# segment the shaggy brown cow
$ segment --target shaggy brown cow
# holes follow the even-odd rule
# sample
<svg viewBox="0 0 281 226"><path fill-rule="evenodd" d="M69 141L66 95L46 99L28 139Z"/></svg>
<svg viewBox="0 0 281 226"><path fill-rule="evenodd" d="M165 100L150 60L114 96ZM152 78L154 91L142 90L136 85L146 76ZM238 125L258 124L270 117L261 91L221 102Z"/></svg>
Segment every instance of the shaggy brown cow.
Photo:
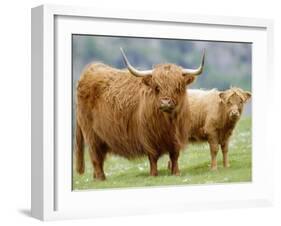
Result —
<svg viewBox="0 0 281 226"><path fill-rule="evenodd" d="M204 58L203 54L201 65L198 69L185 69L173 64L165 64L157 65L154 69L145 71L140 71L132 67L121 49L124 60L127 66L128 70L119 70L100 63L89 65L84 71L78 83L77 89L76 128L76 171L81 174L84 172L84 141L89 144L89 150L94 170L94 177L101 180L105 180L105 175L103 169L103 164L107 153L111 153L119 155L129 159L140 157L145 155L148 156L150 163L150 175L157 176L157 161L160 156L165 153L169 153L171 161L171 173L175 175L179 175L178 162L179 151L187 142L190 120L190 114L186 92L186 86L192 82L203 70Z"/></svg>
<svg viewBox="0 0 281 226"><path fill-rule="evenodd" d="M220 145L222 150L224 167L229 167L228 156L228 144L233 131L242 113L245 102L251 97L251 93L238 88L232 88L221 92L215 89L209 91L199 90L189 90L188 94L189 96L189 104L191 115L191 125L189 137L190 142L203 141L208 141L210 147L211 157L211 169L217 169L217 164L216 157Z"/></svg>

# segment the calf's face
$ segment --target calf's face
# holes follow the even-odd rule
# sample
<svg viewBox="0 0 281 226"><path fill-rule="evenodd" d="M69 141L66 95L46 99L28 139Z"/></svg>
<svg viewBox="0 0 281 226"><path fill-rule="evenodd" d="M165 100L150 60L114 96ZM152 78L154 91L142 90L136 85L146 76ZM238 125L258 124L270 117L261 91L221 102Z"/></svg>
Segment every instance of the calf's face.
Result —
<svg viewBox="0 0 281 226"><path fill-rule="evenodd" d="M244 105L251 97L251 93L243 90L239 88L232 88L230 89L222 92L221 91L219 95L221 99L221 103L224 105L225 113L229 120L233 121L237 121L240 117L242 113Z"/></svg>

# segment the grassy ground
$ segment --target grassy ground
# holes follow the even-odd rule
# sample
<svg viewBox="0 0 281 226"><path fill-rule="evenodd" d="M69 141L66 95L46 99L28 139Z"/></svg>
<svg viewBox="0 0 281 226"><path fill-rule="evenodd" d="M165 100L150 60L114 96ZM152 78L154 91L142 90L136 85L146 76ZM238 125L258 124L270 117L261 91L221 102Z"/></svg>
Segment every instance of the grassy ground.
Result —
<svg viewBox="0 0 281 226"><path fill-rule="evenodd" d="M139 159L133 161L129 161L123 158L115 156L108 156L105 162L105 173L107 178L106 181L100 181L94 180L92 176L93 173L87 150L85 155L86 161L86 167L84 175L80 176L73 171L73 190L109 188L134 187L156 186L169 185L202 184L237 182L244 182L251 181L251 161L252 157L251 146L251 118L247 117L241 119L235 130L234 134L230 143L229 153L230 167L226 169L222 167L222 155L219 151L218 158L218 171L210 171L210 156L208 144L190 144L186 150L180 154L179 165L181 172L181 176L171 176L167 168L168 156L166 155L159 159L158 163L159 177L153 177L149 176L149 163L147 158Z"/></svg>

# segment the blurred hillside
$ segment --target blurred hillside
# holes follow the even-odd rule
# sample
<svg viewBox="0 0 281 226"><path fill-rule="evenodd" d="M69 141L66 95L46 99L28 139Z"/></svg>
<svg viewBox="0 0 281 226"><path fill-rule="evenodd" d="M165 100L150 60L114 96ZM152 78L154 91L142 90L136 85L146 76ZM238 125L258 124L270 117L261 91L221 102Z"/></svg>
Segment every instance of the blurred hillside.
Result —
<svg viewBox="0 0 281 226"><path fill-rule="evenodd" d="M101 62L120 69L125 67L120 51L120 47L123 48L131 64L138 69L150 69L155 65L161 63L174 63L186 68L198 68L204 48L206 52L205 65L203 74L192 84L190 88L210 89L215 88L222 90L228 89L231 86L235 86L240 87L251 92L251 60L252 51L251 44L247 43L222 42L206 41L177 40L142 38L129 38L101 36L79 35L73 35L72 43L73 51L73 101L75 101L75 90L76 84L84 67L89 63L94 62ZM251 114L251 102L245 106L244 114L248 115ZM73 107L76 105L73 102Z"/></svg>
<svg viewBox="0 0 281 226"><path fill-rule="evenodd" d="M206 50L206 54L205 69L203 75L198 78L196 82L192 85L192 88L205 88L203 89L216 88L223 90L233 86L237 86L247 90L251 91L251 44L247 43L214 42L204 41L175 40L161 39L135 38L126 38L97 36L73 35L73 71L74 87L84 67L90 62L97 61L110 65L117 68L124 68L124 65L119 48L122 47L132 65L139 69L151 69L155 64L164 63L174 63L187 68L195 68L199 66L203 48Z"/></svg>

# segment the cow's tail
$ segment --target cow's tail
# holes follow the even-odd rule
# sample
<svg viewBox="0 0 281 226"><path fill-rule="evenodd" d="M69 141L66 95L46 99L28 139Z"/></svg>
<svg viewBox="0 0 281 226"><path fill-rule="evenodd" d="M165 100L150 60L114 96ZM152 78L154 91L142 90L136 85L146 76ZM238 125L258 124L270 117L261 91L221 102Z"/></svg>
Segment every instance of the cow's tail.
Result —
<svg viewBox="0 0 281 226"><path fill-rule="evenodd" d="M84 139L81 128L77 120L76 121L76 143L75 147L76 157L76 172L79 174L83 174L85 169L84 156Z"/></svg>

